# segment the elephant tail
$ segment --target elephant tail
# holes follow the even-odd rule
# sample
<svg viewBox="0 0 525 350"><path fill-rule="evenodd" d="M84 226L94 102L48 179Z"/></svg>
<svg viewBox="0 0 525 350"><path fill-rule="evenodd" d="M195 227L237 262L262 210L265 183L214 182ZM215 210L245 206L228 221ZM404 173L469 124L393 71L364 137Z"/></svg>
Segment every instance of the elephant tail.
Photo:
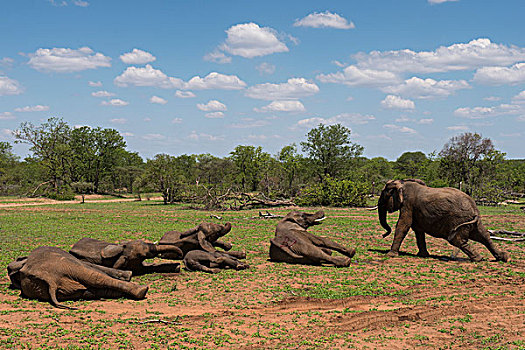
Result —
<svg viewBox="0 0 525 350"><path fill-rule="evenodd" d="M51 304L57 308L66 309L76 310L78 308L72 307L70 307L66 305L60 304L57 299L56 292L57 294L57 287L54 285L50 283L49 286L48 292L51 300Z"/></svg>
<svg viewBox="0 0 525 350"><path fill-rule="evenodd" d="M457 230L463 226L477 223L479 219L479 217L477 214L473 219L467 222L462 223L455 227L450 233L448 239L448 241L451 241L455 236L457 232Z"/></svg>

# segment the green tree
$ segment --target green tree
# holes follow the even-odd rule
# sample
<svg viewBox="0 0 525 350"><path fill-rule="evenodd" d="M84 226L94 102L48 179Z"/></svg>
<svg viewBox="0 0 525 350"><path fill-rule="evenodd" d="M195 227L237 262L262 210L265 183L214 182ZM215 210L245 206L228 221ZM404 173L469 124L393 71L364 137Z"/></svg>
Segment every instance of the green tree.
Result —
<svg viewBox="0 0 525 350"><path fill-rule="evenodd" d="M492 142L489 138L482 138L481 134L473 133L466 133L453 137L447 142L439 153L440 159L440 167L442 175L448 181L450 185L458 185L467 193L471 195L476 191L481 189L484 180L490 177L495 172L496 166L504 160L504 154L496 150Z"/></svg>
<svg viewBox="0 0 525 350"><path fill-rule="evenodd" d="M66 122L59 118L49 118L47 122L42 123L40 126L36 126L29 122L22 123L19 128L13 132L16 143L26 143L31 145L30 149L33 153L33 156L45 170L46 181L50 182L58 194L60 187L69 181L71 173L72 163L72 151L70 145L70 128Z"/></svg>
<svg viewBox="0 0 525 350"><path fill-rule="evenodd" d="M396 160L395 165L395 169L399 172L400 178L412 178L421 177L423 168L427 159L426 155L420 151L414 152L405 152Z"/></svg>
<svg viewBox="0 0 525 350"><path fill-rule="evenodd" d="M242 190L244 191L248 190L252 191L256 191L259 183L267 173L265 171L265 167L270 157L268 153L262 151L262 147L246 146L239 145L230 153L230 157L235 165L238 178L240 181Z"/></svg>
<svg viewBox="0 0 525 350"><path fill-rule="evenodd" d="M297 153L297 148L295 144L290 144L292 145L285 146L280 150L277 156L280 166L285 189L285 193L293 197L296 193L294 189L294 183L298 177L298 173L301 167L302 156Z"/></svg>
<svg viewBox="0 0 525 350"><path fill-rule="evenodd" d="M340 124L326 126L320 123L319 126L309 131L307 135L307 141L301 143L302 148L311 160L316 169L317 176L323 181L327 177L336 178L344 169L350 165L352 160L361 155L363 151L363 147L350 141L351 130Z"/></svg>

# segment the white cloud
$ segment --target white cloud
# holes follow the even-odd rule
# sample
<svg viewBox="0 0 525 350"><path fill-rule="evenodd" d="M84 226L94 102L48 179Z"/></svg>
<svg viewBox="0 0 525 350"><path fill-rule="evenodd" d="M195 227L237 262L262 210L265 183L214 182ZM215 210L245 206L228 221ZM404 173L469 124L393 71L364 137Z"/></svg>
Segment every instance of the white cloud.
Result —
<svg viewBox="0 0 525 350"><path fill-rule="evenodd" d="M241 119L242 123L235 123L230 125L231 128L242 129L251 128L262 127L267 125L271 123L267 120L256 120L252 118L245 118Z"/></svg>
<svg viewBox="0 0 525 350"><path fill-rule="evenodd" d="M465 107L459 108L454 111L454 115L465 118L470 119L480 119L499 116L504 115L512 115L525 114L525 106L521 105L506 104L502 104L498 106L486 107Z"/></svg>
<svg viewBox="0 0 525 350"><path fill-rule="evenodd" d="M127 123L127 119L125 118L113 118L115 119L111 119L110 122L116 124L123 124Z"/></svg>
<svg viewBox="0 0 525 350"><path fill-rule="evenodd" d="M246 83L234 75L226 75L216 72L212 72L202 79L199 75L192 78L186 83L184 88L188 90L220 89L227 90L238 90L243 89L246 85Z"/></svg>
<svg viewBox="0 0 525 350"><path fill-rule="evenodd" d="M181 124L183 120L181 119L183 118L173 118L171 122L173 124Z"/></svg>
<svg viewBox="0 0 525 350"><path fill-rule="evenodd" d="M456 126L451 126L447 127L448 130L459 131L464 131L469 130L469 127L464 125L454 125Z"/></svg>
<svg viewBox="0 0 525 350"><path fill-rule="evenodd" d="M501 97L493 96L489 96L484 98L482 98L486 101L494 102L496 101L500 101L501 99Z"/></svg>
<svg viewBox="0 0 525 350"><path fill-rule="evenodd" d="M6 57L2 57L4 58L0 59L0 66L9 67L11 67L13 65L14 61L12 58Z"/></svg>
<svg viewBox="0 0 525 350"><path fill-rule="evenodd" d="M463 70L470 70L486 66L507 66L525 60L525 48L518 47L513 45L509 46L494 43L485 38L481 38L465 43L460 43L451 45L447 47L442 46L433 51L424 51L416 52L408 49L388 51L373 51L369 53L359 53L353 56L357 61L357 65L361 68L365 68L377 70L385 70L393 72L403 72L430 73Z"/></svg>
<svg viewBox="0 0 525 350"><path fill-rule="evenodd" d="M401 84L382 88L384 92L396 94L419 99L428 99L446 97L454 93L456 90L470 88L469 84L464 80L442 80L438 81L429 78L425 79L421 79L417 77L412 77Z"/></svg>
<svg viewBox="0 0 525 350"><path fill-rule="evenodd" d="M156 96L152 96L149 101L154 104L161 104L163 105L167 103L168 101L160 97Z"/></svg>
<svg viewBox="0 0 525 350"><path fill-rule="evenodd" d="M73 0L73 4L80 7L85 7L89 6L89 2L81 0Z"/></svg>
<svg viewBox="0 0 525 350"><path fill-rule="evenodd" d="M23 90L19 82L15 80L11 79L6 76L0 76L0 96L7 95L16 95L20 94L24 91Z"/></svg>
<svg viewBox="0 0 525 350"><path fill-rule="evenodd" d="M417 131L413 129L408 127L391 124L384 124L383 127L390 130L399 132L403 133L412 134L416 134L417 132Z"/></svg>
<svg viewBox="0 0 525 350"><path fill-rule="evenodd" d="M433 4L439 4L447 2L451 2L460 1L458 0L428 0L428 3Z"/></svg>
<svg viewBox="0 0 525 350"><path fill-rule="evenodd" d="M206 118L215 119L225 118L224 117L224 113L219 111L215 112L206 113L205 116Z"/></svg>
<svg viewBox="0 0 525 350"><path fill-rule="evenodd" d="M206 104L197 104L197 108L203 111L211 112L212 111L226 111L227 109L226 105L216 100L211 100Z"/></svg>
<svg viewBox="0 0 525 350"><path fill-rule="evenodd" d="M190 91L185 91L177 90L174 95L175 97L182 98L193 98L197 96L192 92Z"/></svg>
<svg viewBox="0 0 525 350"><path fill-rule="evenodd" d="M361 68L354 65L350 65L341 72L326 74L321 74L316 77L318 80L324 83L335 83L344 84L350 86L357 86L374 87L390 85L398 83L402 80L397 75L387 70L380 70L365 68Z"/></svg>
<svg viewBox="0 0 525 350"><path fill-rule="evenodd" d="M259 112L302 112L306 111L304 106L300 101L294 100L286 100L282 101L274 101L267 105L260 108L254 108L254 111Z"/></svg>
<svg viewBox="0 0 525 350"><path fill-rule="evenodd" d="M316 117L305 119L298 121L297 126L310 128L315 127L320 124L329 125L338 124L342 124L347 126L367 124L369 121L377 119L372 115L363 115L359 113L343 113L327 119L319 117Z"/></svg>
<svg viewBox="0 0 525 350"><path fill-rule="evenodd" d="M265 75L270 75L275 73L276 68L275 65L266 62L262 62L262 63L255 67L259 72L262 75L267 74Z"/></svg>
<svg viewBox="0 0 525 350"><path fill-rule="evenodd" d="M523 91L522 91L517 95L512 98L512 101L515 103L525 103L525 90Z"/></svg>
<svg viewBox="0 0 525 350"><path fill-rule="evenodd" d="M192 131L190 135L187 136L188 139L195 141L207 140L208 141L220 141L224 140L224 137L220 136L216 136L208 134L202 133L197 133L196 131Z"/></svg>
<svg viewBox="0 0 525 350"><path fill-rule="evenodd" d="M114 79L114 83L118 86L127 87L131 85L138 86L146 86L157 87L166 89L175 88L183 88L184 82L180 79L168 76L160 70L155 69L149 64L144 67L136 67L132 66L127 68L122 74Z"/></svg>
<svg viewBox="0 0 525 350"><path fill-rule="evenodd" d="M415 105L413 101L406 99L404 99L398 96L392 95L388 95L382 102L381 100L381 104L384 108L393 109L414 109Z"/></svg>
<svg viewBox="0 0 525 350"><path fill-rule="evenodd" d="M265 27L261 27L254 23L247 23L243 24L239 24L231 27L226 31L227 37L224 43L218 47L219 49L233 55L249 58L268 55L274 53L289 51L288 47L278 39L276 31L271 28Z"/></svg>
<svg viewBox="0 0 525 350"><path fill-rule="evenodd" d="M478 69L474 75L473 80L478 83L488 85L514 85L518 84L525 83L525 63L517 63L510 67L485 67Z"/></svg>
<svg viewBox="0 0 525 350"><path fill-rule="evenodd" d="M48 111L50 107L48 106L40 105L37 105L33 106L28 106L16 108L15 109L16 112L33 112Z"/></svg>
<svg viewBox="0 0 525 350"><path fill-rule="evenodd" d="M89 69L95 69L101 67L111 67L111 58L99 53L94 53L94 51L88 47L82 47L76 50L67 48L56 48L48 49L40 48L35 53L30 55L29 65L33 68L40 71L64 73L77 72Z"/></svg>
<svg viewBox="0 0 525 350"><path fill-rule="evenodd" d="M312 95L319 92L319 88L314 82L310 82L303 78L290 78L286 83L276 84L268 83L255 85L248 88L245 94L248 97L256 99L271 100L295 99Z"/></svg>
<svg viewBox="0 0 525 350"><path fill-rule="evenodd" d="M121 61L125 63L126 64L135 64L139 65L155 61L156 57L151 54L151 53L135 48L130 52L126 53L120 56Z"/></svg>
<svg viewBox="0 0 525 350"><path fill-rule="evenodd" d="M120 135L124 137L133 137L134 135L133 133L129 132L120 132Z"/></svg>
<svg viewBox="0 0 525 350"><path fill-rule="evenodd" d="M207 54L202 58L206 61L214 62L218 63L223 64L231 63L232 59L231 57L227 56L222 52L218 50L216 50L212 52Z"/></svg>
<svg viewBox="0 0 525 350"><path fill-rule="evenodd" d="M8 120L15 119L16 117L15 115L10 112L4 112L0 113L0 120Z"/></svg>
<svg viewBox="0 0 525 350"><path fill-rule="evenodd" d="M88 84L89 86L96 87L101 87L103 85L101 81L93 82L95 81L89 81Z"/></svg>
<svg viewBox="0 0 525 350"><path fill-rule="evenodd" d="M129 102L121 100L122 99L112 99L109 101L103 101L102 100L101 105L112 106L117 106L119 107L129 105Z"/></svg>
<svg viewBox="0 0 525 350"><path fill-rule="evenodd" d="M434 121L434 119L430 118L424 118L426 119L421 119L418 121L416 122L419 124L432 124Z"/></svg>
<svg viewBox="0 0 525 350"><path fill-rule="evenodd" d="M347 29L351 29L355 28L354 22L348 22L347 20L336 13L332 13L328 11L321 13L312 13L301 19L299 19L294 22L294 26L310 27L317 28L326 28Z"/></svg>
<svg viewBox="0 0 525 350"><path fill-rule="evenodd" d="M146 134L141 137L143 139L149 141L161 141L167 138L163 135L162 134L154 133L149 133L151 134Z"/></svg>
<svg viewBox="0 0 525 350"><path fill-rule="evenodd" d="M110 97L115 96L115 93L113 93L103 90L99 90L101 91L92 92L91 95L95 97Z"/></svg>

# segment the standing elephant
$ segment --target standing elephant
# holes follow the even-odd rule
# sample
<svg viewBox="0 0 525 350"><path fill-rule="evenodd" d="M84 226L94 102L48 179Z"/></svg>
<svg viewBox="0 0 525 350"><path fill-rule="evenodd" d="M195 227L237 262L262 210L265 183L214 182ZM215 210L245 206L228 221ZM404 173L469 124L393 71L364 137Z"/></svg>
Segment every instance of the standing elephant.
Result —
<svg viewBox="0 0 525 350"><path fill-rule="evenodd" d="M469 239L482 243L498 261L510 261L509 254L496 248L491 239L489 233L482 224L479 211L473 199L462 191L452 188L435 188L427 187L423 181L415 179L409 180L392 180L388 181L381 193L378 203L378 213L381 226L387 230L383 237L389 236L391 229L386 220L387 212L401 211L396 226L394 238L390 251L386 254L392 257L398 255L401 244L410 228L414 230L419 251L418 256L425 257L429 256L426 245L425 233L434 237L446 239L450 243L459 248L473 261L482 261L482 256L467 243Z"/></svg>
<svg viewBox="0 0 525 350"><path fill-rule="evenodd" d="M182 252L178 247L171 245L157 245L138 240L130 241L117 244L110 243L90 238L83 238L72 246L70 253L79 259L95 264L112 268L132 271L134 275L158 272L180 272L180 265L177 263L170 263L150 264L144 263L144 260L155 257L164 253L168 253L182 259Z"/></svg>
<svg viewBox="0 0 525 350"><path fill-rule="evenodd" d="M276 230L275 237L270 240L270 250L269 254L272 261L292 263L296 264L319 265L325 263L332 264L338 267L346 267L350 265L350 259L355 253L355 249L346 247L334 242L329 239L313 235L306 230L311 226L320 224L325 218L324 212L320 211L310 214L298 211L292 211L283 218L277 225ZM331 256L333 250L337 251L346 256Z"/></svg>
<svg viewBox="0 0 525 350"><path fill-rule="evenodd" d="M118 270L96 265L79 260L70 254L56 247L42 246L34 250L26 257L19 258L8 265L8 275L14 288L21 289L22 295L29 298L49 301L54 306L60 308L72 308L57 302L61 300L111 298L130 297L134 299L144 299L148 290L147 286L140 285L129 281L131 277L131 272Z"/></svg>
<svg viewBox="0 0 525 350"><path fill-rule="evenodd" d="M182 233L177 231L167 231L159 241L159 246L166 245L174 245L180 248L184 256L190 251L195 250L203 250L212 253L216 251L214 247L218 247L224 249L226 254L230 255L238 259L243 259L247 256L245 252L235 251L231 251L232 245L229 243L220 241L219 239L231 231L232 227L230 223L223 224L207 223L203 223ZM161 257L169 259L174 259L173 254L169 253L163 253Z"/></svg>

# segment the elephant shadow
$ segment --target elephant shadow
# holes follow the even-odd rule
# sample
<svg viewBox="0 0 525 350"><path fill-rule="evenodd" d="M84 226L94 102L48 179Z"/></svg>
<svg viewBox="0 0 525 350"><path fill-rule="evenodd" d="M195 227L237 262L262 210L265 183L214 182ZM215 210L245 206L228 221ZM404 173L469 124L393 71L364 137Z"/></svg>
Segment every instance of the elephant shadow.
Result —
<svg viewBox="0 0 525 350"><path fill-rule="evenodd" d="M464 262L471 261L467 258L459 257L453 257L449 255L439 255L431 254L427 257L420 257L416 254L411 253L407 252L399 252L399 256L404 256L420 258L425 259L430 258L435 260L444 261L453 261ZM379 253L385 255L391 250L389 249L368 249L369 252Z"/></svg>

